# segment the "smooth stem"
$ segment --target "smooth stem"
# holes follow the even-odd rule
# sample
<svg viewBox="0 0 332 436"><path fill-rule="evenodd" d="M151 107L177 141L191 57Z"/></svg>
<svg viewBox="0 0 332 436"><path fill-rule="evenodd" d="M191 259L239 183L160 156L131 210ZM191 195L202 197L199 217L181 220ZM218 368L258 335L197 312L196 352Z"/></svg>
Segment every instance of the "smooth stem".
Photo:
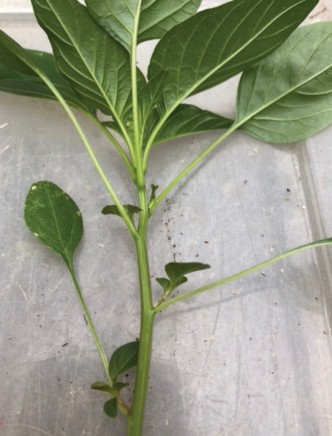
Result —
<svg viewBox="0 0 332 436"><path fill-rule="evenodd" d="M139 236L135 241L139 273L141 308L141 319L140 330L138 363L135 384L135 388L131 414L129 415L128 432L128 436L141 436L143 429L145 410L145 406L147 393L152 347L153 334L154 312L152 306L151 287L146 239L148 215L148 212L145 191L140 194L140 200L145 202L145 208L141 214L140 222L138 231Z"/></svg>
<svg viewBox="0 0 332 436"><path fill-rule="evenodd" d="M108 360L107 358L101 342L95 328L92 318L88 309L83 295L75 273L73 265L67 265L73 282L76 290L77 295L83 311L85 319L89 328L95 343L102 362L109 385L113 388L113 383L110 377L108 369Z"/></svg>
<svg viewBox="0 0 332 436"><path fill-rule="evenodd" d="M85 113L96 125L104 134L107 138L114 146L116 150L117 150L128 170L132 179L134 180L135 176L134 169L133 171L133 166L128 156L124 150L121 145L110 131L100 122L98 118L89 113Z"/></svg>
<svg viewBox="0 0 332 436"><path fill-rule="evenodd" d="M315 248L323 246L332 244L332 237L327 239L321 240L311 243L300 246L285 252L277 256L262 262L240 272L220 280L211 283L192 291L183 294L164 302L157 304L154 309L155 313L165 309L168 307L186 299L215 288L224 285L240 278L242 278L256 271L292 255L308 249Z"/></svg>

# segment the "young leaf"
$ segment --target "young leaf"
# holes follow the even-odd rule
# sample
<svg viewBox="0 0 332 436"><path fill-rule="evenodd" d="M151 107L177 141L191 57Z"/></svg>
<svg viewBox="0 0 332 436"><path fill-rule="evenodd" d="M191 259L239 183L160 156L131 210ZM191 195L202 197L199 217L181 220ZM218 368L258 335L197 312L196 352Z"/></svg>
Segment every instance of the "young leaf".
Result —
<svg viewBox="0 0 332 436"><path fill-rule="evenodd" d="M62 257L66 264L70 267L72 266L74 252L80 241L83 233L83 223L81 214L75 202L63 191L53 183L45 181L41 181L32 185L26 199L24 214L26 224L38 239Z"/></svg>
<svg viewBox="0 0 332 436"><path fill-rule="evenodd" d="M129 0L125 1L113 0L85 0L88 9L95 21L124 46L129 52L131 49L133 36L136 31L138 43L150 39L159 38L175 25L187 19L196 12L202 0L141 0ZM138 30L134 29L136 25L135 20L139 20Z"/></svg>
<svg viewBox="0 0 332 436"><path fill-rule="evenodd" d="M224 117L192 105L182 104L175 110L163 126L155 142L159 143L185 136L195 133L199 133L207 131L223 129L227 129L233 124L233 120L228 119Z"/></svg>
<svg viewBox="0 0 332 436"><path fill-rule="evenodd" d="M176 282L180 279L186 275L190 273L210 268L210 265L197 262L190 262L186 263L176 262L171 262L166 265L165 268L166 273L173 284L174 283Z"/></svg>
<svg viewBox="0 0 332 436"><path fill-rule="evenodd" d="M21 60L3 44L0 34L0 90L6 92L16 94L55 100L56 98L52 92L39 77L36 73L27 67L25 63ZM52 82L57 88L66 101L73 106L77 108L82 109L87 112L94 112L94 109L85 104L80 98L78 94L71 88L70 84L66 81L57 73L53 55L44 52L33 50L25 50L26 54L29 58Z"/></svg>
<svg viewBox="0 0 332 436"><path fill-rule="evenodd" d="M104 407L103 408L106 415L112 418L116 418L117 414L117 408L118 404L117 402L117 398L113 398L104 403Z"/></svg>
<svg viewBox="0 0 332 436"><path fill-rule="evenodd" d="M107 215L111 214L114 215L121 217L121 215L116 205L106 205L102 210L102 214ZM138 207L133 205L127 204L123 206L125 207L124 208L127 212L130 218L133 219L134 215L141 212L143 210Z"/></svg>
<svg viewBox="0 0 332 436"><path fill-rule="evenodd" d="M164 36L154 50L148 72L148 77L152 78L161 71L167 71L168 75L163 94L163 107L166 114L171 113L184 99L193 94L212 87L222 82L255 64L276 49L298 26L318 2L317 0L235 0L220 6L200 12L174 28Z"/></svg>
<svg viewBox="0 0 332 436"><path fill-rule="evenodd" d="M102 381L97 381L99 382L96 382L91 385L91 389L100 391L108 394L112 396L114 396L116 393L116 389L112 388L109 384Z"/></svg>
<svg viewBox="0 0 332 436"><path fill-rule="evenodd" d="M156 278L156 280L162 287L165 293L170 289L172 284L170 280L166 278Z"/></svg>
<svg viewBox="0 0 332 436"><path fill-rule="evenodd" d="M74 0L31 0L37 20L48 36L52 45L58 69L85 101L106 113L111 113L117 122L122 125L124 121L122 118L130 103L131 87L131 79L129 55L125 49L98 26L91 17L86 8ZM139 83L144 82L143 75L138 71Z"/></svg>
<svg viewBox="0 0 332 436"><path fill-rule="evenodd" d="M109 374L112 380L115 381L119 375L123 373L129 369L136 366L138 357L139 343L138 341L134 341L123 345L116 349L112 355L109 364Z"/></svg>
<svg viewBox="0 0 332 436"><path fill-rule="evenodd" d="M244 123L242 128L253 136L266 142L275 143L289 143L305 139L326 127L332 120L332 22L326 22L303 27L299 29L275 52L257 66L244 73L240 81L237 106L237 123Z"/></svg>

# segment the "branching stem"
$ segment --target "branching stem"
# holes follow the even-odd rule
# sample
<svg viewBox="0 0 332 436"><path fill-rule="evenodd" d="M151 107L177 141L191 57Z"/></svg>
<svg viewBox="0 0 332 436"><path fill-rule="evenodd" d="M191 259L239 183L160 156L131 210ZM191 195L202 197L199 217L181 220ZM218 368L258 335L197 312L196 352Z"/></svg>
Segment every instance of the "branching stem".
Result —
<svg viewBox="0 0 332 436"><path fill-rule="evenodd" d="M235 274L220 280L216 281L194 290L190 291L166 301L163 301L154 307L154 311L158 312L165 309L170 306L189 298L199 294L218 287L244 277L256 271L292 255L300 252L305 250L319 247L332 244L332 238L329 238L300 246L285 252L277 256L262 262L254 266Z"/></svg>

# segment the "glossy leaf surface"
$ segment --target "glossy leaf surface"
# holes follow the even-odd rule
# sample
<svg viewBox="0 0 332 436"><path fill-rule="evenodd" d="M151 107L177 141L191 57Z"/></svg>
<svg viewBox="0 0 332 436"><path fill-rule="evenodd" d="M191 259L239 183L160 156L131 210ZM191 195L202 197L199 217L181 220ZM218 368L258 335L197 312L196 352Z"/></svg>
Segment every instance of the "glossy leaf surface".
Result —
<svg viewBox="0 0 332 436"><path fill-rule="evenodd" d="M115 381L119 375L123 373L129 369L136 366L138 357L139 344L138 340L133 342L130 342L121 346L114 351L111 357L109 364L109 374L112 380Z"/></svg>
<svg viewBox="0 0 332 436"><path fill-rule="evenodd" d="M164 36L154 50L149 69L148 75L151 79L161 71L168 71L167 83L163 93L163 111L168 113L175 109L183 99L202 90L210 88L233 76L255 64L273 51L295 30L317 3L317 0L235 0L220 6L200 12L179 25Z"/></svg>
<svg viewBox="0 0 332 436"><path fill-rule="evenodd" d="M96 24L84 6L80 5L76 0L32 0L35 14L40 25L46 32L52 45L58 69L85 101L104 112L113 114L117 121L121 121L123 114L127 111L130 104L131 88L131 80L129 56L127 52L117 41L112 38ZM140 73L139 77L142 82L144 78Z"/></svg>
<svg viewBox="0 0 332 436"><path fill-rule="evenodd" d="M196 12L202 0L128 0L124 1L114 0L85 0L87 7L97 23L122 44L129 52L131 49L133 34L137 32L137 39L139 43L149 39L159 38L174 26L188 18ZM137 19L139 23L137 31L135 22Z"/></svg>
<svg viewBox="0 0 332 436"><path fill-rule="evenodd" d="M237 107L237 123L245 122L242 128L253 136L266 142L275 143L288 143L303 140L321 130L332 122L332 22L320 23L300 28L274 53L254 68L244 73L240 82Z"/></svg>
<svg viewBox="0 0 332 436"><path fill-rule="evenodd" d="M26 199L24 213L26 223L29 228L39 240L60 255L70 268L72 264L74 252L80 241L83 233L83 223L80 211L74 201L63 191L59 187L52 183L47 181L41 181L32 185Z"/></svg>

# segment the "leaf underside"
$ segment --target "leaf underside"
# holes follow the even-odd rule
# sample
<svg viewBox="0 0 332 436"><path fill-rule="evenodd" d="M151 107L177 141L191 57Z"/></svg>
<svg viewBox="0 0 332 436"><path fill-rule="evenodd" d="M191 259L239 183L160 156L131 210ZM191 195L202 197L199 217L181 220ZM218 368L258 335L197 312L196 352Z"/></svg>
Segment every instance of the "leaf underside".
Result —
<svg viewBox="0 0 332 436"><path fill-rule="evenodd" d="M163 94L163 100L160 109L162 113L171 113L186 97L214 86L252 66L272 52L289 36L304 19L317 3L317 0L235 0L217 7L200 12L174 28L162 38L156 47L152 56L148 73L149 80L162 71L168 71L167 82L164 87Z"/></svg>
<svg viewBox="0 0 332 436"><path fill-rule="evenodd" d="M177 24L185 20L194 14L197 10L202 0L142 0L141 7L139 0L128 0L124 1L114 0L85 0L88 9L95 21L113 37L117 40L129 51L131 50L133 36L136 32L135 25L135 19L139 18L139 22L137 34L137 39L138 43L151 39L160 38L165 33Z"/></svg>
<svg viewBox="0 0 332 436"><path fill-rule="evenodd" d="M332 22L314 24L297 29L285 43L275 52L256 67L245 72L242 77L239 86L237 106L237 123L244 123L242 128L251 135L263 141L271 143L290 143L306 139L324 128L332 122Z"/></svg>
<svg viewBox="0 0 332 436"><path fill-rule="evenodd" d="M31 70L17 55L14 51L9 50L5 42L6 38L4 33L0 31L0 90L14 94L55 100L56 98L53 93L40 78L35 71ZM28 59L52 81L67 102L73 106L88 112L94 112L93 108L83 102L68 82L61 77L57 72L53 55L45 52L34 50L22 49Z"/></svg>
<svg viewBox="0 0 332 436"><path fill-rule="evenodd" d="M44 29L48 36L52 46L57 67L61 74L68 80L79 95L90 105L99 109L106 114L110 114L121 124L125 123L125 118L131 104L131 75L129 54L122 46L95 23L85 7L80 4L75 0L32 0L35 15L40 25ZM145 83L142 73L138 70L138 80L141 85Z"/></svg>

